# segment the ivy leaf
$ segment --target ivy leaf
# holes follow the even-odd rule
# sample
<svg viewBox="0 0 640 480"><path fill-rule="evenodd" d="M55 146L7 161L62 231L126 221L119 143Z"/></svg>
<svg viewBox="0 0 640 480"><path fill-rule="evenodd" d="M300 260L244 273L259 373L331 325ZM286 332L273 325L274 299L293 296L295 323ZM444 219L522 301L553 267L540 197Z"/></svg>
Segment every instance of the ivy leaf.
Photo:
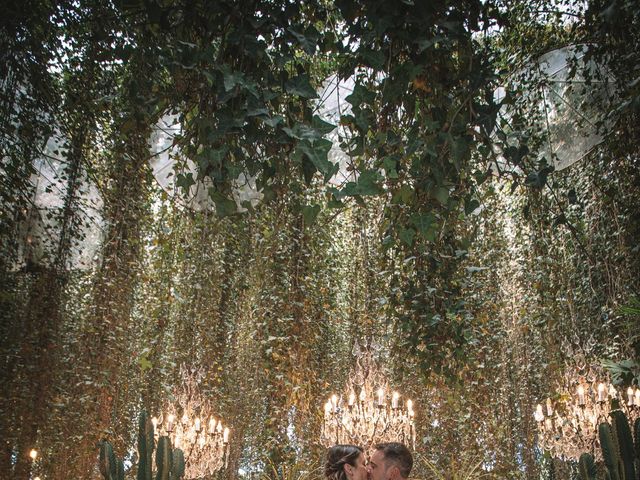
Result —
<svg viewBox="0 0 640 480"><path fill-rule="evenodd" d="M370 91L365 87L357 83L354 88L352 93L345 98L346 101L352 105L355 109L359 108L361 104L370 104L374 102L375 98L375 93Z"/></svg>
<svg viewBox="0 0 640 480"><path fill-rule="evenodd" d="M220 217L224 217L235 214L237 211L237 206L235 201L228 198L213 188L209 188L209 194L210 198L214 201L216 210L216 215Z"/></svg>
<svg viewBox="0 0 640 480"><path fill-rule="evenodd" d="M359 174L357 183L355 182L348 182L344 189L338 193L338 199L347 196L365 196L378 195L384 192L379 182L382 178L376 170L365 170Z"/></svg>
<svg viewBox="0 0 640 480"><path fill-rule="evenodd" d="M291 138L299 140L308 140L312 141L321 140L325 134L333 130L335 126L329 123L323 121L319 118L314 117L312 126L302 123L295 123L293 128L285 127L282 130Z"/></svg>
<svg viewBox="0 0 640 480"><path fill-rule="evenodd" d="M554 168L550 166L545 166L538 171L529 173L524 181L526 185L535 189L542 189L546 184L548 176L552 171L553 173Z"/></svg>
<svg viewBox="0 0 640 480"><path fill-rule="evenodd" d="M378 50L374 50L364 47L358 48L358 53L363 63L368 66L376 70L381 70L384 68L386 59L384 54Z"/></svg>
<svg viewBox="0 0 640 480"><path fill-rule="evenodd" d="M411 216L411 222L417 229L423 237L428 237L436 220L435 216L430 213L420 214L417 213Z"/></svg>
<svg viewBox="0 0 640 480"><path fill-rule="evenodd" d="M407 185L402 185L393 195L391 203L398 205L400 204L409 205L413 204L415 197L415 193L411 186Z"/></svg>
<svg viewBox="0 0 640 480"><path fill-rule="evenodd" d="M304 34L298 32L292 28L287 29L295 38L306 53L310 55L314 54L316 50L317 42L318 44L319 33L313 26L310 26L305 30Z"/></svg>
<svg viewBox="0 0 640 480"><path fill-rule="evenodd" d="M388 157L384 157L383 162L383 167L385 170L387 177L393 179L398 179L398 174L396 169L397 161L397 157L393 156Z"/></svg>
<svg viewBox="0 0 640 480"><path fill-rule="evenodd" d="M138 361L141 371L144 372L147 370L152 369L152 363L145 356L141 356Z"/></svg>
<svg viewBox="0 0 640 480"><path fill-rule="evenodd" d="M298 143L295 155L304 155L313 165L318 171L324 174L325 181L326 181L337 172L338 166L332 163L328 160L328 153L332 145L330 141L323 139L321 139L314 142L313 143L307 140L303 140Z"/></svg>
<svg viewBox="0 0 640 480"><path fill-rule="evenodd" d="M446 206L449 198L449 190L444 187L440 186L435 188L434 189L431 193L433 197L434 198L439 201L442 205Z"/></svg>
<svg viewBox="0 0 640 480"><path fill-rule="evenodd" d="M220 71L222 72L225 91L228 92L233 90L236 86L245 84L244 72L236 72L232 71L230 65L225 64L220 67Z"/></svg>
<svg viewBox="0 0 640 480"><path fill-rule="evenodd" d="M281 116L273 116L275 117L261 118L261 119L265 124L273 128L277 127L279 124L284 122L284 118Z"/></svg>
<svg viewBox="0 0 640 480"><path fill-rule="evenodd" d="M185 194L187 194L191 186L196 183L191 172L186 174L180 173L178 174L176 180L176 186L184 191Z"/></svg>
<svg viewBox="0 0 640 480"><path fill-rule="evenodd" d="M316 92L310 83L308 76L306 75L300 75L290 79L285 83L285 90L289 93L301 97L311 99L319 97Z"/></svg>
<svg viewBox="0 0 640 480"><path fill-rule="evenodd" d="M318 115L314 115L312 119L312 125L314 129L318 131L322 136L326 135L332 132L337 126L323 120Z"/></svg>
<svg viewBox="0 0 640 480"><path fill-rule="evenodd" d="M480 208L480 203L477 199L473 198L466 200L465 203L465 214L469 215L470 214L475 211L479 206Z"/></svg>
<svg viewBox="0 0 640 480"><path fill-rule="evenodd" d="M314 204L315 205L304 206L302 209L304 220L306 226L310 226L314 224L321 210L320 205Z"/></svg>
<svg viewBox="0 0 640 480"><path fill-rule="evenodd" d="M414 240L416 233L415 229L409 228L404 228L402 229L401 229L398 235L399 237L406 245L411 246L413 245Z"/></svg>

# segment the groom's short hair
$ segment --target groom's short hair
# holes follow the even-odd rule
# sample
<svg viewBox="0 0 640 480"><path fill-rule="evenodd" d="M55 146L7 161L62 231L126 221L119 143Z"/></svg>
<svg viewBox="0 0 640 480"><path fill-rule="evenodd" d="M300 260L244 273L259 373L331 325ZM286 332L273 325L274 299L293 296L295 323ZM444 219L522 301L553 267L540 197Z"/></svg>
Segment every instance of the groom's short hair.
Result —
<svg viewBox="0 0 640 480"><path fill-rule="evenodd" d="M391 442L387 443L382 443L375 445L375 449L383 452L385 462L391 462L397 466L403 478L408 478L413 465L413 460L412 455L408 448L404 444L396 442Z"/></svg>

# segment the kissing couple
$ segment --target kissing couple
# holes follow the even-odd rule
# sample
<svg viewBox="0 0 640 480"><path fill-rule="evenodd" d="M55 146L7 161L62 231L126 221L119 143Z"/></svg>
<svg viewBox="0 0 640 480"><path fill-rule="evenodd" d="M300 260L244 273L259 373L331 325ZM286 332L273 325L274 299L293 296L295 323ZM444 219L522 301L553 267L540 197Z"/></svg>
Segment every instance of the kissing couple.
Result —
<svg viewBox="0 0 640 480"><path fill-rule="evenodd" d="M368 460L364 448L353 445L336 445L328 449L325 467L325 480L407 480L413 465L412 455L408 448L402 443L390 442L375 445L373 452Z"/></svg>

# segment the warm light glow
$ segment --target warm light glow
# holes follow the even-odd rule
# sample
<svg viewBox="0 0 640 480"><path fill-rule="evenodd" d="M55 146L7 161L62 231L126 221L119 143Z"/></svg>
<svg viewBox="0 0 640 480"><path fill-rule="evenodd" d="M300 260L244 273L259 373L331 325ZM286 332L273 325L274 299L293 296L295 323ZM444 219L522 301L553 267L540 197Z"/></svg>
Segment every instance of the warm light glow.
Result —
<svg viewBox="0 0 640 480"><path fill-rule="evenodd" d="M536 406L534 414L538 431L538 444L542 449L550 452L552 456L577 461L583 452L592 450L596 461L602 461L601 449L591 449L598 440L598 425L609 419L612 406L608 399L620 399L619 403L614 405L625 413L632 425L640 415L640 409L635 407L636 397L635 389L631 387L620 391L608 382L598 380L595 372L589 370L582 373L579 377L568 372L564 383L565 387L554 395L555 401L547 397L545 410L544 404ZM640 405L640 393L636 399Z"/></svg>
<svg viewBox="0 0 640 480"><path fill-rule="evenodd" d="M229 428L225 428L224 430L223 437L223 441L225 444L228 443L229 439L229 436L230 432Z"/></svg>
<svg viewBox="0 0 640 480"><path fill-rule="evenodd" d="M210 434L214 434L215 433L216 419L213 417L211 417L209 421L209 429L208 433Z"/></svg>
<svg viewBox="0 0 640 480"><path fill-rule="evenodd" d="M640 406L640 389L636 389L635 394L635 406Z"/></svg>
<svg viewBox="0 0 640 480"><path fill-rule="evenodd" d="M31 449L29 453L29 455L32 460L36 460L38 454L37 450L33 449Z"/></svg>
<svg viewBox="0 0 640 480"><path fill-rule="evenodd" d="M223 432L224 426L206 395L199 391L206 373L202 370L193 370L181 367L182 382L173 390L171 402L166 405L166 414L160 417L156 434L156 441L162 436L168 435L173 446L183 450L185 458L185 471L184 478L211 478L226 465L229 450L228 445L223 443Z"/></svg>
<svg viewBox="0 0 640 480"><path fill-rule="evenodd" d="M394 391L392 395L392 408L394 409L398 408L400 394L398 392Z"/></svg>
<svg viewBox="0 0 640 480"><path fill-rule="evenodd" d="M534 412L534 417L537 422L541 422L544 420L544 416L543 409L541 404L537 404L535 414Z"/></svg>
<svg viewBox="0 0 640 480"><path fill-rule="evenodd" d="M598 401L601 402L605 401L607 397L607 391L606 387L603 383L599 383L598 388Z"/></svg>
<svg viewBox="0 0 640 480"><path fill-rule="evenodd" d="M414 420L413 402L409 400L405 407L399 403L400 393L391 390L386 377L378 368L373 358L373 354L370 350L361 351L356 344L353 351L356 358L356 366L349 376L342 396L332 394L324 407L324 420L321 430L321 443L328 448L337 444L348 444L359 445L368 450L378 443L389 442L401 442L415 449L416 430ZM391 398L387 403L387 391Z"/></svg>
<svg viewBox="0 0 640 480"><path fill-rule="evenodd" d="M580 406L584 406L585 404L585 400L584 389L583 385L579 385L577 389L578 401L578 405Z"/></svg>
<svg viewBox="0 0 640 480"><path fill-rule="evenodd" d="M152 417L151 421L154 428L154 431L157 430L158 423L158 419L156 417Z"/></svg>

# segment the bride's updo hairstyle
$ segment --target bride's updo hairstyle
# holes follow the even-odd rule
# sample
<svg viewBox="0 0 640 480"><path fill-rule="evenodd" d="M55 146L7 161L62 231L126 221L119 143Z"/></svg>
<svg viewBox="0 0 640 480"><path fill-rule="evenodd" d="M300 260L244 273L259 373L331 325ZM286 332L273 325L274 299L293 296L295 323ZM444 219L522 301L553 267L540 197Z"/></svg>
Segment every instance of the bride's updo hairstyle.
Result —
<svg viewBox="0 0 640 480"><path fill-rule="evenodd" d="M325 478L328 480L347 480L347 476L344 467L347 464L355 467L358 457L363 453L363 449L360 447L352 445L336 445L328 449L327 456L327 461L325 467Z"/></svg>

